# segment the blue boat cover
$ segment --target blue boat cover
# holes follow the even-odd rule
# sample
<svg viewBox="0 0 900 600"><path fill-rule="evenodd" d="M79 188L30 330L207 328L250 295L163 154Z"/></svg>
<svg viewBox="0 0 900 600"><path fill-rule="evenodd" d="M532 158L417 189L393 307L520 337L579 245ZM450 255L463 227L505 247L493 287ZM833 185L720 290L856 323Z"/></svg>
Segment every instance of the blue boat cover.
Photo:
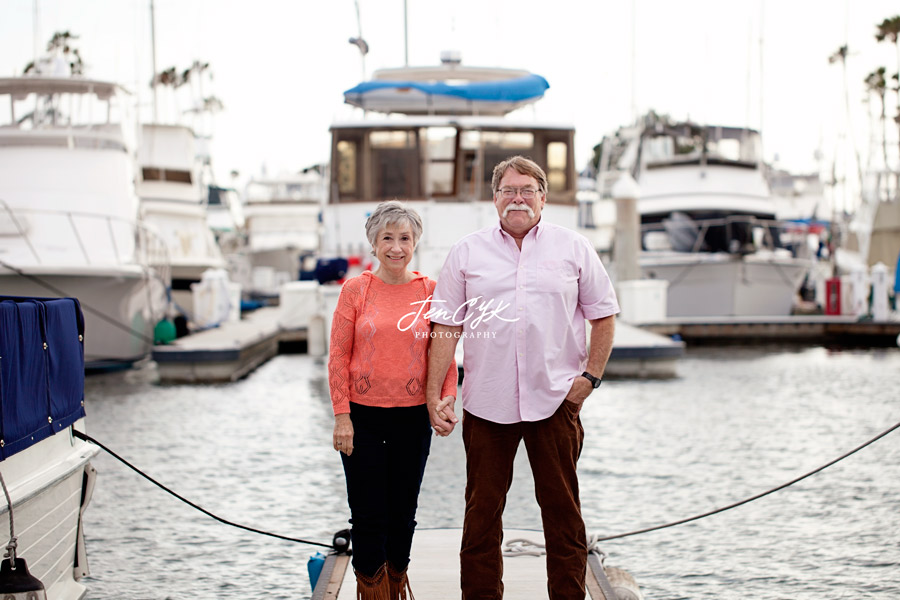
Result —
<svg viewBox="0 0 900 600"><path fill-rule="evenodd" d="M445 95L473 101L515 102L532 99L540 98L549 87L548 81L539 75L532 74L522 77L502 80L452 84L440 81L434 82L377 80L364 82L344 92L344 96L355 96L360 97L368 92L385 89L415 89L429 95Z"/></svg>
<svg viewBox="0 0 900 600"><path fill-rule="evenodd" d="M24 298L0 296L0 461L66 428L85 415L83 404L84 392L83 315L78 301L73 298Z"/></svg>

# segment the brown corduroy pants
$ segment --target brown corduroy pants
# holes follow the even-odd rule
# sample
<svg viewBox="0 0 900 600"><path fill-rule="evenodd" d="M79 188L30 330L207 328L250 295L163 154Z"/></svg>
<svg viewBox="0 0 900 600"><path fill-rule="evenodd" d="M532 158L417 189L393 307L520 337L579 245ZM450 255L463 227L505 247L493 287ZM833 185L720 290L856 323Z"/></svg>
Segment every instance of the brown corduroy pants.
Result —
<svg viewBox="0 0 900 600"><path fill-rule="evenodd" d="M520 441L524 440L535 483L535 495L541 510L547 553L548 590L550 600L583 600L585 596L585 579L587 552L585 527L581 514L576 466L582 448L584 433L576 405L565 400L552 416L541 421L500 424L485 420L463 411L463 437L467 459L466 507L460 555L462 600L500 600L503 596L502 515L513 474L513 463Z"/></svg>

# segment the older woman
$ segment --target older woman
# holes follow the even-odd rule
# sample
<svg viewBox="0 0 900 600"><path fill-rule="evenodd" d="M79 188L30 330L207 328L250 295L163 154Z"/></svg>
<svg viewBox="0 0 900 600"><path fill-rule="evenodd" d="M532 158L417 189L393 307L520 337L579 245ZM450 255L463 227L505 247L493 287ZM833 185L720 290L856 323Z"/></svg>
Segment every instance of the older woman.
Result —
<svg viewBox="0 0 900 600"><path fill-rule="evenodd" d="M329 358L329 382L335 417L333 444L340 453L345 473L351 517L354 567L359 599L403 598L409 586L406 575L414 529L418 495L430 446L431 428L425 401L425 388L430 322L425 316L436 282L407 268L423 229L419 215L398 201L381 202L366 222L366 234L378 263L374 272L365 272L344 282L333 318ZM441 397L456 397L457 365L450 364L443 385Z"/></svg>

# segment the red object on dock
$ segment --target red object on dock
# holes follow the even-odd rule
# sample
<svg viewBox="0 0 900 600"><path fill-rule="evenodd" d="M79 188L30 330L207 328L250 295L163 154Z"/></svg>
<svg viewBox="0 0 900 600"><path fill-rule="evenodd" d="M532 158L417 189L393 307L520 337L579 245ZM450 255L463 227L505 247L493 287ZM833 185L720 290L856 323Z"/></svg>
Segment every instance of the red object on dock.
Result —
<svg viewBox="0 0 900 600"><path fill-rule="evenodd" d="M825 281L826 292L825 295L825 315L841 315L841 282L840 278L834 277L835 278L830 278Z"/></svg>

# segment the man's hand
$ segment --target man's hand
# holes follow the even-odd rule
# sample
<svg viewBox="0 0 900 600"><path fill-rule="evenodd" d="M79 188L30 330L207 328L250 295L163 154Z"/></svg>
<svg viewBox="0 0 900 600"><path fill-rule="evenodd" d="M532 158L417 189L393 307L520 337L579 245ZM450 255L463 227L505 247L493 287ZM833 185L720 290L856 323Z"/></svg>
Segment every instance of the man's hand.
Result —
<svg viewBox="0 0 900 600"><path fill-rule="evenodd" d="M565 398L565 400L581 406L593 390L592 384L584 377L577 375L574 380L571 387Z"/></svg>
<svg viewBox="0 0 900 600"><path fill-rule="evenodd" d="M353 437L354 431L352 422L349 413L335 415L335 421L333 437L333 445L335 450L343 452L348 456L352 455L353 447Z"/></svg>
<svg viewBox="0 0 900 600"><path fill-rule="evenodd" d="M446 396L443 398L429 398L427 404L430 421L436 435L441 436L448 436L453 430L458 420L454 411L454 407L456 398L453 396Z"/></svg>

